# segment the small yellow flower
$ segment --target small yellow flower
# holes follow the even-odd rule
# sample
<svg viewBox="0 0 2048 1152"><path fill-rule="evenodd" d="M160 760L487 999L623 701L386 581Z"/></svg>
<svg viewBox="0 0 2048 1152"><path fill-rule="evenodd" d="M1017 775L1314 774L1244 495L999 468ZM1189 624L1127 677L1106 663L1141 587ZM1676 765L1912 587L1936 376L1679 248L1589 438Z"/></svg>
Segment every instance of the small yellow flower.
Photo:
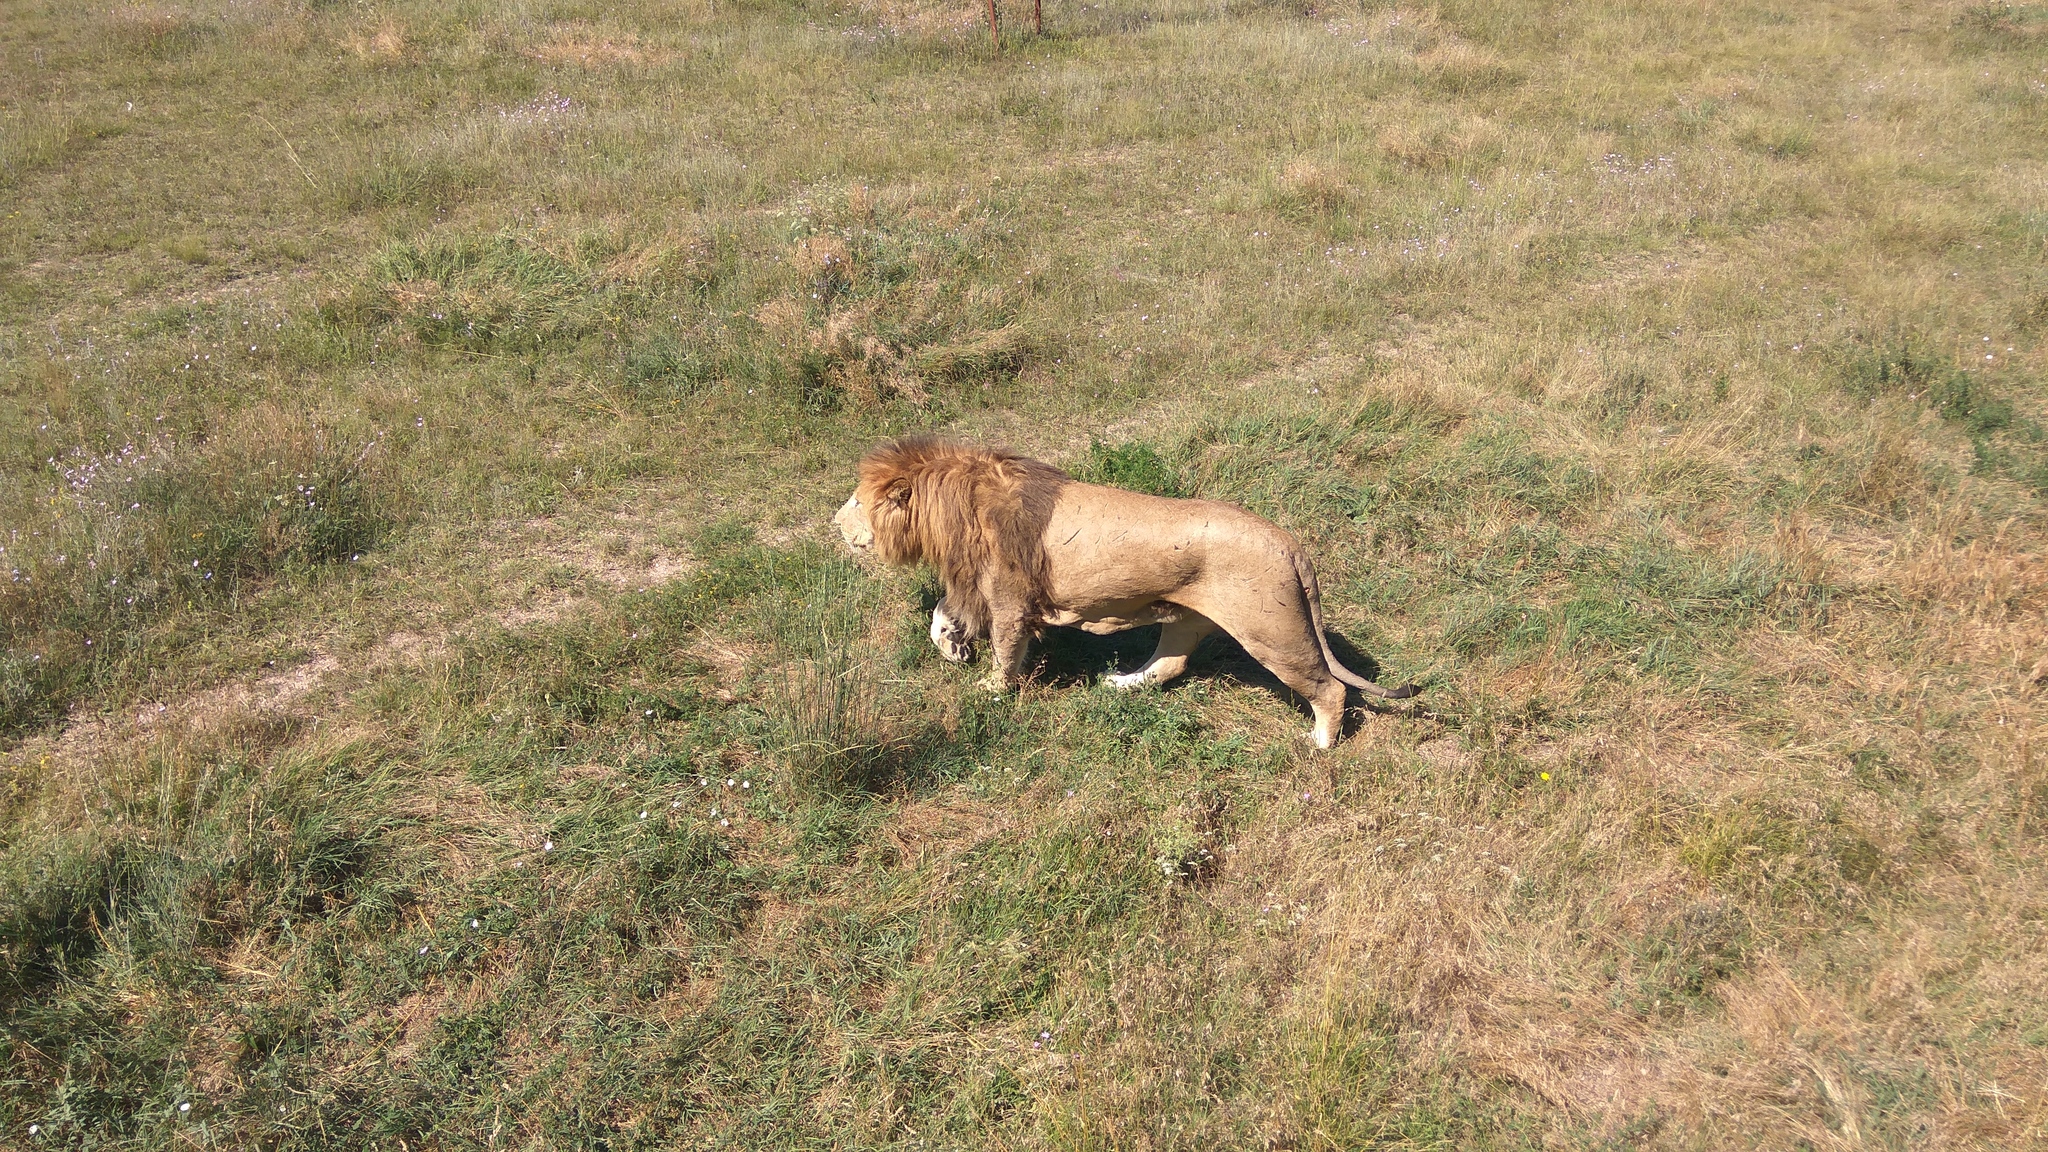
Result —
<svg viewBox="0 0 2048 1152"><path fill-rule="evenodd" d="M1548 772L1542 772L1540 775L1541 780L1547 782L1551 780L1551 774Z"/></svg>

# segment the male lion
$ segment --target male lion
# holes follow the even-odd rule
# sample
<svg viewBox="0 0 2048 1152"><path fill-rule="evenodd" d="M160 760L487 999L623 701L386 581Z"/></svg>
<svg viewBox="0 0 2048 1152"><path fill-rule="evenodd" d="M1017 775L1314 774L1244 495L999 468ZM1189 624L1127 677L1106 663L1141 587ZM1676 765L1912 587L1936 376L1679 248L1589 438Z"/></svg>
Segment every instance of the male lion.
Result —
<svg viewBox="0 0 2048 1152"><path fill-rule="evenodd" d="M1340 734L1348 684L1380 698L1404 699L1417 692L1412 683L1390 691L1350 671L1335 660L1323 631L1316 577L1307 555L1285 530L1243 509L1216 501L1171 499L1076 482L1054 467L1013 454L922 437L908 437L878 445L861 460L857 489L834 517L849 547L895 565L930 562L942 577L946 595L933 614L931 638L949 660L971 660L974 638L988 636L994 648L988 686L1003 689L1021 674L1027 640L1041 626L1068 626L1103 635L1155 623L1163 625L1156 652L1140 670L1110 678L1118 688L1166 682L1180 675L1199 641L1219 626L1313 707L1316 746L1328 749Z"/></svg>

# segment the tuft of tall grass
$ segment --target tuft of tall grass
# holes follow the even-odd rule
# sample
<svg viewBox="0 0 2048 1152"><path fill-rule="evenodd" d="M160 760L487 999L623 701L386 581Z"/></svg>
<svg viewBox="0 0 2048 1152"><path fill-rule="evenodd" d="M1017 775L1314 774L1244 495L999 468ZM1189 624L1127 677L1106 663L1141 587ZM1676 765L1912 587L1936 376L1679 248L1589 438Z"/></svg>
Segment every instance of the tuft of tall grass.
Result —
<svg viewBox="0 0 2048 1152"><path fill-rule="evenodd" d="M0 189L13 189L35 172L58 165L102 140L122 134L126 128L117 122L76 116L36 116L25 110L17 110L4 114L4 131L0 131Z"/></svg>
<svg viewBox="0 0 2048 1152"><path fill-rule="evenodd" d="M623 363L626 389L642 407L657 410L678 404L696 395L710 384L711 368L698 349L690 347L668 332L658 332L627 351Z"/></svg>
<svg viewBox="0 0 2048 1152"><path fill-rule="evenodd" d="M107 781L102 817L90 829L40 828L14 839L0 866L0 1025L19 1047L18 1071L54 1087L46 1102L13 1096L4 1103L8 1127L20 1133L34 1120L41 1130L77 1146L165 1146L191 1116L174 1105L199 1100L223 1080L192 1083L198 1067L226 1070L261 1096L273 1055L303 1041L317 1014L250 1004L228 1053L193 1039L160 1001L134 1001L124 1014L119 987L217 988L219 948L248 937L290 938L296 930L384 929L383 910L411 897L383 887L396 877L374 875L387 855L390 820L378 814L389 798L330 758L301 756L260 763L263 751L230 743L223 747L167 750L140 777Z"/></svg>
<svg viewBox="0 0 2048 1152"><path fill-rule="evenodd" d="M765 705L776 752L786 764L792 784L802 793L824 795L878 789L900 776L915 748L909 727L890 714L877 673L885 654L868 638L878 600L858 571L840 561L811 564L768 597L766 624L773 638L778 666L768 680Z"/></svg>
<svg viewBox="0 0 2048 1152"><path fill-rule="evenodd" d="M868 662L860 661L849 648L835 648L826 658L786 664L770 679L767 706L778 752L786 763L792 783L803 793L824 794L871 790L890 782L907 745L883 708L881 695Z"/></svg>
<svg viewBox="0 0 2048 1152"><path fill-rule="evenodd" d="M321 313L329 322L343 327L394 325L422 344L479 352L531 352L556 341L573 340L588 331L617 287L582 253L561 254L523 237L501 233L490 236L435 236L390 243L372 259L366 273L345 292L322 302Z"/></svg>
<svg viewBox="0 0 2048 1152"><path fill-rule="evenodd" d="M1853 349L1845 359L1843 385L1848 392L1866 401L1882 396L1902 396L1907 400L1923 402L1941 417L1976 435L2010 427L2013 415L2011 403L1992 394L1984 380L1958 369L1951 358L1936 354L1923 339L1908 334L1899 334Z"/></svg>
<svg viewBox="0 0 2048 1152"><path fill-rule="evenodd" d="M404 206L430 206L441 210L456 204L479 180L479 175L443 156L396 154L366 160L341 171L328 189L336 206L349 213Z"/></svg>
<svg viewBox="0 0 2048 1152"><path fill-rule="evenodd" d="M1017 292L972 287L970 278L1004 236L989 219L945 232L904 215L883 212L855 196L777 229L725 230L684 243L666 235L638 245L599 230L564 239L507 231L486 236L450 229L389 243L317 307L328 331L361 344L394 329L401 342L483 355L528 357L603 343L612 376L642 412L663 413L718 388L814 416L891 407L927 411L1011 380L1051 355L1052 345L1019 321Z"/></svg>
<svg viewBox="0 0 2048 1152"><path fill-rule="evenodd" d="M905 721L891 706L881 670L895 665L903 633L885 586L863 573L838 551L812 544L779 549L760 543L746 525L724 522L701 532L694 546L705 565L687 583L656 598L655 612L684 631L711 629L745 635L760 650L763 672L759 681L767 750L785 765L798 793L815 796L876 789L897 780L919 763L925 727Z"/></svg>

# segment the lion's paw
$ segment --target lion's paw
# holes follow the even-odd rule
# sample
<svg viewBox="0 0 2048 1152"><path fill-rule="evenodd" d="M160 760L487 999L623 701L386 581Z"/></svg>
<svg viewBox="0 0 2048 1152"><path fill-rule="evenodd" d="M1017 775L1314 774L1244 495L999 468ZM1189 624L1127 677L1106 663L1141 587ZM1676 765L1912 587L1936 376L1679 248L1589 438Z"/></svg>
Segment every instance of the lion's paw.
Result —
<svg viewBox="0 0 2048 1152"><path fill-rule="evenodd" d="M1108 683L1115 688L1125 690L1131 690L1143 687L1150 683L1150 675L1145 669L1128 673L1111 674L1107 678Z"/></svg>
<svg viewBox="0 0 2048 1152"><path fill-rule="evenodd" d="M963 663L971 661L974 656L974 644L964 625L947 613L942 604L934 608L930 630L930 638L943 657L950 662Z"/></svg>

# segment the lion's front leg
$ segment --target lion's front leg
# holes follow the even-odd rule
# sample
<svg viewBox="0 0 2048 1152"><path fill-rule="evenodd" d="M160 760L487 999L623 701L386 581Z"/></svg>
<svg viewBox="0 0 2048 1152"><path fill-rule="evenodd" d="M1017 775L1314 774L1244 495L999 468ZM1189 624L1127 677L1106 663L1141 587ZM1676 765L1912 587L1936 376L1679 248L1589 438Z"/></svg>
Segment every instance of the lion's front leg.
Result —
<svg viewBox="0 0 2048 1152"><path fill-rule="evenodd" d="M995 691L1001 691L1021 680L1026 652L1030 636L1030 630L1021 614L999 612L991 623L991 668L982 682L983 686Z"/></svg>
<svg viewBox="0 0 2048 1152"><path fill-rule="evenodd" d="M935 646L946 660L957 663L965 663L971 661L975 655L974 638L964 623L951 614L946 603L943 599L933 608L930 632L930 637Z"/></svg>

